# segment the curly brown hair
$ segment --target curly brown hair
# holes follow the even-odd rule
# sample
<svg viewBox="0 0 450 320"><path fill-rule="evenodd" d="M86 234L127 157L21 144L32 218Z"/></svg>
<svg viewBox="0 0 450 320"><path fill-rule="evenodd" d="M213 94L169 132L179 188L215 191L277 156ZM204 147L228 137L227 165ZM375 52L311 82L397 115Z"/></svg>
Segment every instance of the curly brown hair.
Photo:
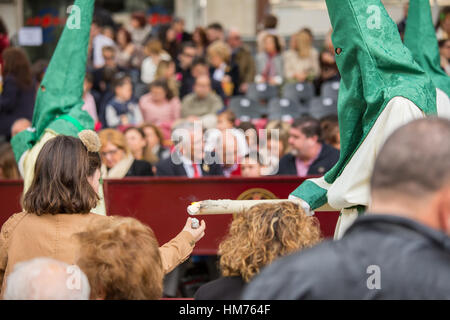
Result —
<svg viewBox="0 0 450 320"><path fill-rule="evenodd" d="M91 288L91 299L103 298L109 300L154 300L162 297L164 273L158 243L152 229L133 218L115 217L110 217L96 221L83 232L75 235L80 244L77 264L88 277Z"/></svg>
<svg viewBox="0 0 450 320"><path fill-rule="evenodd" d="M220 268L223 276L241 276L245 282L249 282L260 270L264 266L269 264L278 257L287 255L295 251L316 245L321 239L321 235L318 218L307 216L299 206L291 202L286 201L278 204L262 204L254 206L246 212L238 215L232 222L228 236L219 244Z"/></svg>

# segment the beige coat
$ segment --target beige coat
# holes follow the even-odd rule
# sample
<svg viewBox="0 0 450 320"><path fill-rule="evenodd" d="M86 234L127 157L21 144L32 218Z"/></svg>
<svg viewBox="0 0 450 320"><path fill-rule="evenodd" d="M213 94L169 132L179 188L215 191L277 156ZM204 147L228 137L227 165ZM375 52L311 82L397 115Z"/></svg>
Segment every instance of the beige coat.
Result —
<svg viewBox="0 0 450 320"><path fill-rule="evenodd" d="M287 81L292 81L296 82L295 75L299 73L307 73L309 80L311 80L319 76L320 71L319 58L319 52L314 48L312 48L310 57L304 58L300 58L297 52L292 50L288 50L284 52L283 56L284 60L284 76Z"/></svg>
<svg viewBox="0 0 450 320"><path fill-rule="evenodd" d="M69 214L45 215L39 216L22 212L12 216L3 224L0 234L0 282L2 285L0 295L2 297L6 284L6 279L16 263L39 257L48 257L65 262L69 264L75 264L76 258L78 241L72 235L83 231L87 226L100 219L110 219L114 217L101 216L96 214ZM194 245L194 238L189 232L183 231L169 242L163 245L160 249L164 271L166 273L170 272L179 264L186 260L192 252Z"/></svg>

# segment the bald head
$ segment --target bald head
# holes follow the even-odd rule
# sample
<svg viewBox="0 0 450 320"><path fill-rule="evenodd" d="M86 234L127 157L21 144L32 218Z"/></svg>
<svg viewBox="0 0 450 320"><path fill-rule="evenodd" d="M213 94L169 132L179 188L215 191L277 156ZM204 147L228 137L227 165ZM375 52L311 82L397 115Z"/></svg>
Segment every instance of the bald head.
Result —
<svg viewBox="0 0 450 320"><path fill-rule="evenodd" d="M372 193L379 193L383 192L390 193L402 194L413 197L435 192L442 188L445 184L450 184L450 121L444 119L434 118L414 121L402 127L392 134L381 150L375 164L371 185Z"/></svg>
<svg viewBox="0 0 450 320"><path fill-rule="evenodd" d="M429 118L414 121L400 128L389 137L380 152L375 164L371 181L372 212L399 213L415 218L432 227L450 232L450 120L435 118Z"/></svg>

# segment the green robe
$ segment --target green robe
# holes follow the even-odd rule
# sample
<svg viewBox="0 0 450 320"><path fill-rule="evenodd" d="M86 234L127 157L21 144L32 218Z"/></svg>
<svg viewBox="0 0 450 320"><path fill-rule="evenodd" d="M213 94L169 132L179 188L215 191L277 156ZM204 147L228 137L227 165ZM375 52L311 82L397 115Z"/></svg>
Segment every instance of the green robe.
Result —
<svg viewBox="0 0 450 320"><path fill-rule="evenodd" d="M20 133L12 139L12 146L18 163L27 150L31 149L41 138L47 129L55 133L67 135L76 137L81 130L94 128L94 122L87 112L82 110L83 102L83 87L85 75L89 41L94 5L94 0L76 0L74 4L80 10L73 10L64 29L38 91L35 104L32 122L32 129ZM80 22L78 27L76 24L77 20Z"/></svg>
<svg viewBox="0 0 450 320"><path fill-rule="evenodd" d="M338 112L341 142L341 149L340 158L336 165L323 177L325 183L321 185L314 180L307 180L291 193L292 196L300 198L306 202L312 210L320 207L328 202L328 191L325 184L332 185L352 160L355 154L364 142L387 105L397 97L404 97L426 115L436 115L436 89L431 80L424 71L415 61L409 50L403 45L395 23L390 18L380 0L327 0L326 2L333 29L332 42L337 51L342 50L335 58L341 75L341 79L338 103ZM376 156L376 147L373 152L357 156L366 158L371 162ZM361 203L354 203L354 207L365 205ZM356 159L362 163L366 159Z"/></svg>
<svg viewBox="0 0 450 320"><path fill-rule="evenodd" d="M441 90L448 96L450 96L450 77L442 69L440 63L440 56L438 43L432 19L431 9L429 0L410 0L408 15L404 39L405 46L408 47L417 63L421 66L430 77L437 88Z"/></svg>

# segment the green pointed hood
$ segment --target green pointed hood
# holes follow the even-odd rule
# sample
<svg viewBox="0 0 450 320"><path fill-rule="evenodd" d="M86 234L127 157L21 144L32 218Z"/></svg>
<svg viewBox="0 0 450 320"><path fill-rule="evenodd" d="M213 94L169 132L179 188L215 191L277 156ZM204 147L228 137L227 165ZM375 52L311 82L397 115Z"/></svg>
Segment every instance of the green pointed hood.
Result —
<svg viewBox="0 0 450 320"><path fill-rule="evenodd" d="M436 87L440 89L450 96L450 77L441 69L440 62L440 56L438 43L434 28L429 0L410 0L409 9L404 39L404 43L409 49L418 63L428 74L434 83Z"/></svg>
<svg viewBox="0 0 450 320"><path fill-rule="evenodd" d="M86 70L88 48L94 5L94 0L76 0L64 29L41 84L37 94L32 123L33 130L24 131L13 138L12 143L17 162L24 152L32 147L41 137L46 129L52 130L59 134L77 136L78 132L84 129L93 129L94 122L87 112L81 110L83 104L83 86Z"/></svg>
<svg viewBox="0 0 450 320"><path fill-rule="evenodd" d="M390 18L380 0L326 0L331 23L333 28L332 41L338 53L338 47L342 50L335 58L341 75L341 81L338 102L338 111L341 140L341 150L339 162L325 176L326 182L331 183L338 177L369 132L389 101L395 97L400 96L410 100L428 115L436 115L436 91L434 85L424 71L414 60L409 50L403 45L396 25Z"/></svg>

